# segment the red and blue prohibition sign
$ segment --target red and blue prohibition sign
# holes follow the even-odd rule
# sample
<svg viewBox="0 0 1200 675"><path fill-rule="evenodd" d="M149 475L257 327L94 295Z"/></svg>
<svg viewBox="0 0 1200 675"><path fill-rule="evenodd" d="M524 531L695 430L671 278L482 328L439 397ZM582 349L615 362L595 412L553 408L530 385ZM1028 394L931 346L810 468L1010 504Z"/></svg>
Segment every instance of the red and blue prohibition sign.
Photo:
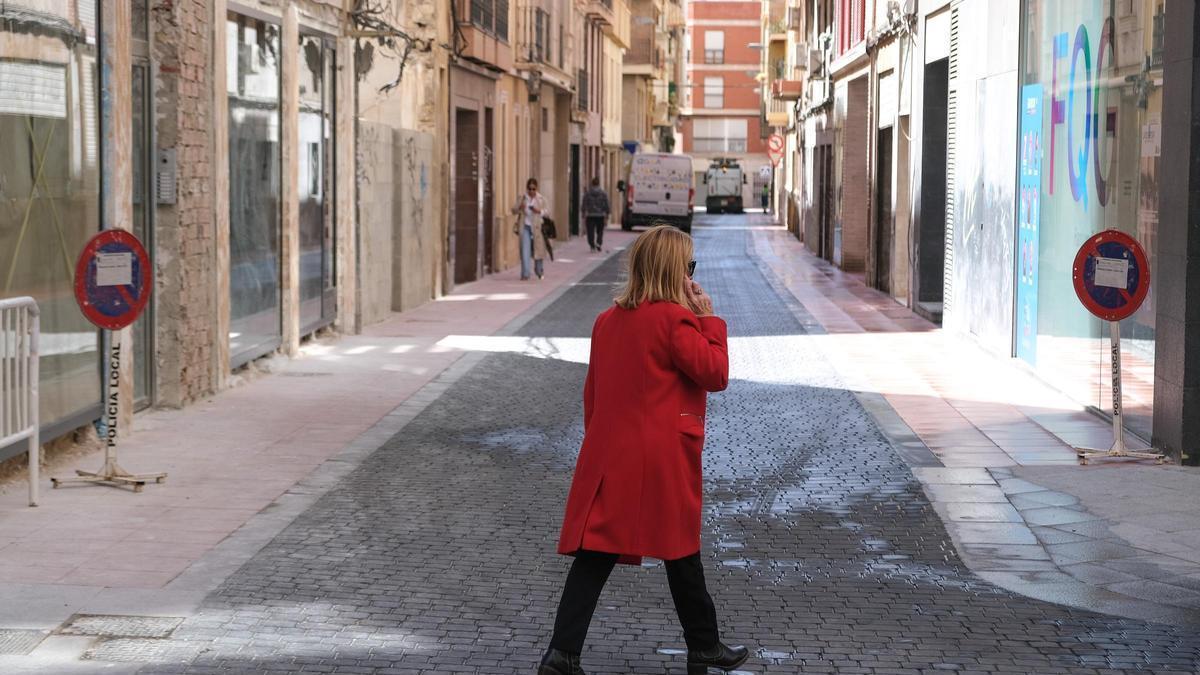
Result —
<svg viewBox="0 0 1200 675"><path fill-rule="evenodd" d="M102 231L90 239L84 248L76 265L75 296L81 310L88 320L102 329L118 330L132 324L146 307L152 290L152 270L147 252L137 238L127 231L113 229Z"/></svg>
<svg viewBox="0 0 1200 675"><path fill-rule="evenodd" d="M1089 312L1106 321L1120 321L1134 314L1146 298L1150 284L1150 269L1144 250L1134 238L1120 230L1109 229L1091 237L1084 242L1077 254L1073 266L1073 282L1077 295Z"/></svg>

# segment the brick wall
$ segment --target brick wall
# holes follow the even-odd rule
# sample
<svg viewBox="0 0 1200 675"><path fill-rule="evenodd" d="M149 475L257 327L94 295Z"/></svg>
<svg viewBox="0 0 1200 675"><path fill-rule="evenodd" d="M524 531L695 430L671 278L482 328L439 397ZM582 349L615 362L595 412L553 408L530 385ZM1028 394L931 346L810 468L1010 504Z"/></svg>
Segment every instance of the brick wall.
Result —
<svg viewBox="0 0 1200 675"><path fill-rule="evenodd" d="M158 400L163 405L180 407L214 390L213 372L214 344L225 336L216 336L215 272L215 235L211 186L213 177L211 54L211 9L205 0L179 0L157 7L153 13L155 54L159 65L156 98L157 148L176 150L178 166L176 204L159 206L156 212L156 363Z"/></svg>
<svg viewBox="0 0 1200 675"><path fill-rule="evenodd" d="M698 69L692 71L690 76L693 88L692 95L692 107L698 110L707 109L704 96L706 79L715 78L721 78L724 84L722 109L758 110L760 106L760 95L754 91L759 83L751 77L742 72L733 72L726 70Z"/></svg>
<svg viewBox="0 0 1200 675"><path fill-rule="evenodd" d="M739 154L766 155L766 141L760 138L760 131L761 119L757 116L752 117L746 117L748 130L747 151ZM683 140L683 154L694 154L693 137L693 117L685 117L680 120ZM710 153L702 152L698 154L702 156Z"/></svg>
<svg viewBox="0 0 1200 675"><path fill-rule="evenodd" d="M705 25L694 27L692 31L691 59L693 64L700 65L705 64L705 34L710 31L724 32L724 64L744 64L749 68L758 68L761 61L761 52L748 46L751 42L761 42L760 28L753 26L714 26Z"/></svg>
<svg viewBox="0 0 1200 675"><path fill-rule="evenodd" d="M748 19L759 20L761 16L762 6L759 2L717 2L705 1L703 2L690 2L687 6L688 17L696 19Z"/></svg>

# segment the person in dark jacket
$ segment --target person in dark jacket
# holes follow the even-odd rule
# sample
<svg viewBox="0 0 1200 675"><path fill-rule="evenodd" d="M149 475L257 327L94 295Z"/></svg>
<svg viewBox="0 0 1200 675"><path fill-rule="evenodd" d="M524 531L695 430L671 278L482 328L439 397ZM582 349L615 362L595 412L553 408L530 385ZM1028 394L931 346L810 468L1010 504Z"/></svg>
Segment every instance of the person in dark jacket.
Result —
<svg viewBox="0 0 1200 675"><path fill-rule="evenodd" d="M582 210L585 220L588 244L592 251L597 252L602 251L603 235L610 209L608 196L600 186L599 177L592 177L591 186L584 196L582 202Z"/></svg>

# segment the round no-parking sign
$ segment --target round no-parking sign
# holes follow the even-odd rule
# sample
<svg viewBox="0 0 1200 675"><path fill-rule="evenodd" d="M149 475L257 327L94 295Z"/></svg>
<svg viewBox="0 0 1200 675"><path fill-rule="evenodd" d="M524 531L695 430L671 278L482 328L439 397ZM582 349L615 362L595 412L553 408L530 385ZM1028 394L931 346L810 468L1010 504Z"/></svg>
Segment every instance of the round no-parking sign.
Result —
<svg viewBox="0 0 1200 675"><path fill-rule="evenodd" d="M772 134L768 139L767 154L773 166L778 166L784 154L785 140L780 134Z"/></svg>
<svg viewBox="0 0 1200 675"><path fill-rule="evenodd" d="M129 232L115 229L99 232L85 246L76 265L75 296L82 312L96 326L110 330L118 330L132 324L146 307L152 288L152 272L148 254L138 239Z"/></svg>
<svg viewBox="0 0 1200 675"><path fill-rule="evenodd" d="M1077 253L1073 267L1073 281L1076 292L1083 305L1093 314L1107 321L1120 321L1135 313L1146 297L1150 283L1150 269L1144 250L1132 236L1118 230L1109 229L1087 239Z"/></svg>

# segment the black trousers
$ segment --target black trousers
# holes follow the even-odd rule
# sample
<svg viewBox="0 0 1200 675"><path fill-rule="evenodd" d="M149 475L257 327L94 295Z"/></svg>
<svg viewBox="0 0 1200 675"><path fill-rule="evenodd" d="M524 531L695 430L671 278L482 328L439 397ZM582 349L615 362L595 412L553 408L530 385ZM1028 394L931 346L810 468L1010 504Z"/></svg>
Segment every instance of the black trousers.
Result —
<svg viewBox="0 0 1200 675"><path fill-rule="evenodd" d="M602 247L603 234L606 223L606 217L602 216L589 216L585 218L586 223L587 239L590 247L595 248Z"/></svg>
<svg viewBox="0 0 1200 675"><path fill-rule="evenodd" d="M601 592L618 558L616 554L602 553L584 550L577 554L568 575L556 618L551 648L574 654L581 653L589 626ZM701 557L698 552L690 556L665 562L668 582L678 617L683 629L688 650L704 650L716 646L719 640L715 607L706 588Z"/></svg>

